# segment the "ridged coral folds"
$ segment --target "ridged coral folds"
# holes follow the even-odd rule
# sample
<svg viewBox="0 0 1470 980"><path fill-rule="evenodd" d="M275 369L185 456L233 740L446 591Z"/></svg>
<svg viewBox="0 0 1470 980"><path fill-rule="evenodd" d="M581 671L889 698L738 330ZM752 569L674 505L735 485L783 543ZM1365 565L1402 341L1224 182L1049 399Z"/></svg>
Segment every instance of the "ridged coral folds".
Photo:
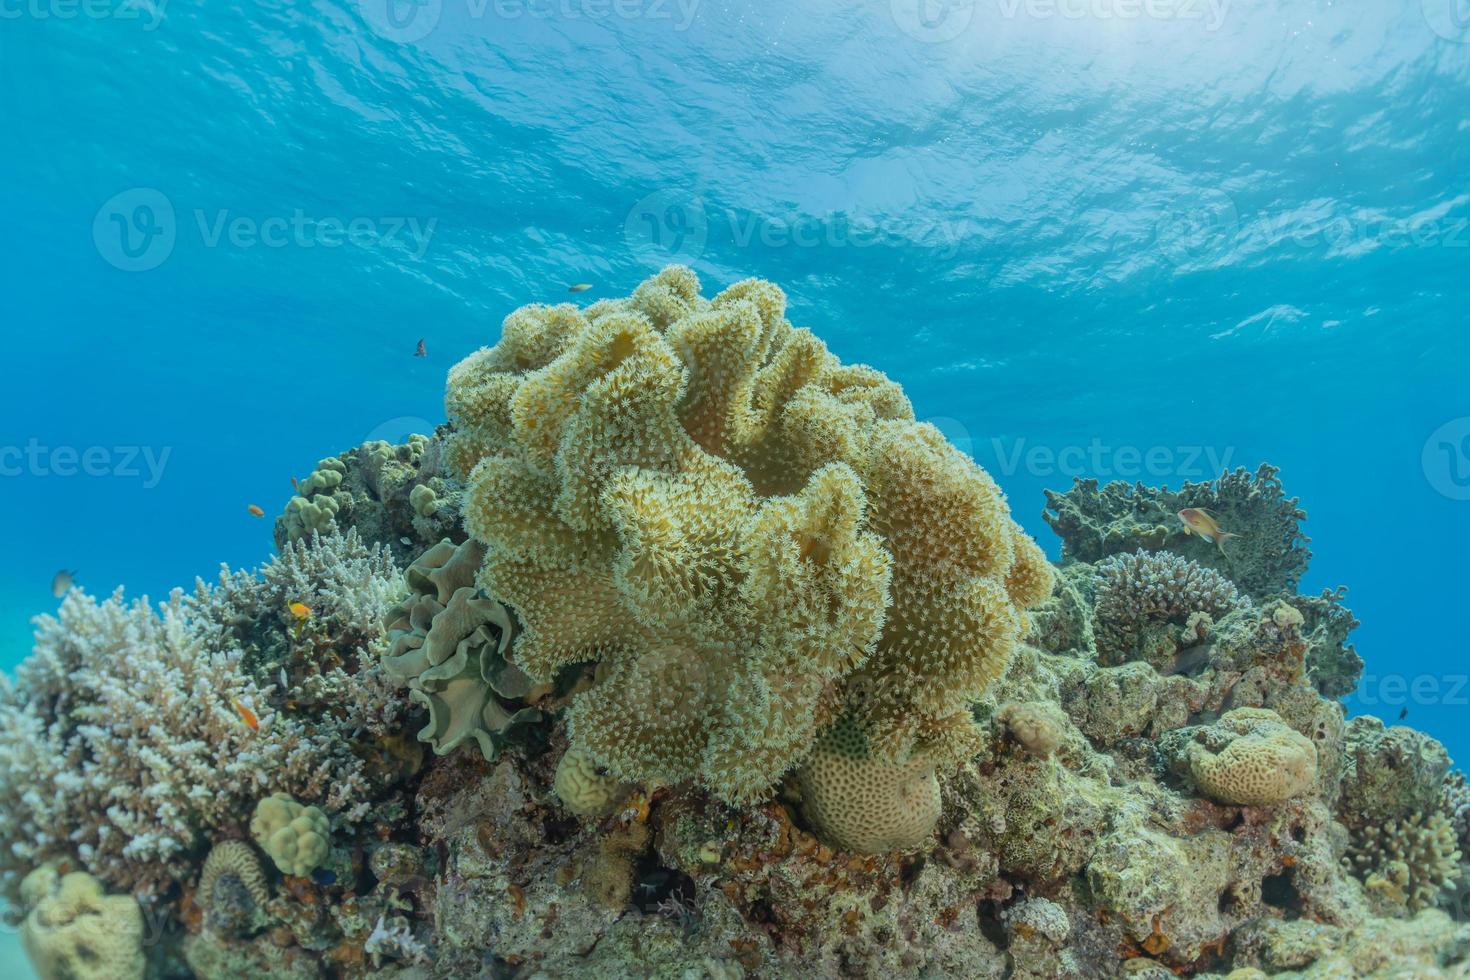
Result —
<svg viewBox="0 0 1470 980"><path fill-rule="evenodd" d="M1051 575L1039 548L1017 528L994 481L932 428L916 421L902 389L874 369L841 364L813 334L786 321L784 293L771 283L748 279L707 300L691 270L671 266L622 300L521 308L506 318L500 342L469 357L451 370L446 404L455 427L450 463L467 476L466 529L487 547L479 585L514 609L525 628L512 653L517 666L544 680L572 662L598 661L598 682L575 701L569 721L574 741L619 780L660 784L698 777L732 802L757 799L809 751L819 728L844 713L859 720L876 756L898 762L919 751L952 759L973 736L966 703L1004 670L1026 608L1050 594Z"/></svg>

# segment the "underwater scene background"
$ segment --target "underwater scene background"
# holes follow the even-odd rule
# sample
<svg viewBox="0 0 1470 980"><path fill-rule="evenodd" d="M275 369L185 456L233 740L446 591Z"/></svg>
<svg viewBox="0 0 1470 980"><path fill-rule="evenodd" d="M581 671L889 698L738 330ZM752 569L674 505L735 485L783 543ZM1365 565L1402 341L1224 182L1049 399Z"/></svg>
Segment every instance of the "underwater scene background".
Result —
<svg viewBox="0 0 1470 980"><path fill-rule="evenodd" d="M762 4L689 0L435 0L339 3L27 0L0 5L0 101L7 140L0 162L7 372L0 399L4 503L15 518L0 572L0 666L10 669L31 649L30 616L54 610L51 576L68 568L89 592L152 596L270 556L273 519L319 459L374 438L396 442L443 422L447 368L498 337L501 318L523 304L622 296L670 262L691 265L711 293L749 275L780 284L792 323L812 327L844 362L871 364L902 385L917 411L997 479L1021 525L1055 558L1060 544L1041 517L1045 489L1068 490L1074 478L1174 486L1269 461L1305 510L1313 555L1301 592L1346 586L1365 674L1347 706L1429 732L1462 764L1470 755L1470 670L1462 621L1470 528L1470 15L1457 0L1400 0L1371 4L1166 0L1144 7L1105 0Z"/></svg>

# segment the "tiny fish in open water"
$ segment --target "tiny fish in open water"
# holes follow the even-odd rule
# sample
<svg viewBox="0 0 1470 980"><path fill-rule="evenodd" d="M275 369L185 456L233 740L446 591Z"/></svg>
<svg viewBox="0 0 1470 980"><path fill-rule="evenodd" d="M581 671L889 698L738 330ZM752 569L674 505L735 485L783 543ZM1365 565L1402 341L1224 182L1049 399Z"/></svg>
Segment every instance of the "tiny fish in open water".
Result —
<svg viewBox="0 0 1470 980"><path fill-rule="evenodd" d="M425 343L425 339L421 338L417 343L414 355L416 357L425 357L427 353Z"/></svg>
<svg viewBox="0 0 1470 980"><path fill-rule="evenodd" d="M574 294L586 291L592 288L592 284L588 283L576 283L568 287L568 292Z"/></svg>
<svg viewBox="0 0 1470 980"><path fill-rule="evenodd" d="M1193 534L1214 543L1224 555L1223 539L1239 536L1221 529L1215 518L1202 508L1186 508L1177 512L1186 535Z"/></svg>
<svg viewBox="0 0 1470 980"><path fill-rule="evenodd" d="M59 570L55 575L51 584L51 590L54 598L62 598L74 585L75 570Z"/></svg>
<svg viewBox="0 0 1470 980"><path fill-rule="evenodd" d="M265 512L261 507L255 504L250 504L247 508L248 513L257 518L263 518Z"/></svg>

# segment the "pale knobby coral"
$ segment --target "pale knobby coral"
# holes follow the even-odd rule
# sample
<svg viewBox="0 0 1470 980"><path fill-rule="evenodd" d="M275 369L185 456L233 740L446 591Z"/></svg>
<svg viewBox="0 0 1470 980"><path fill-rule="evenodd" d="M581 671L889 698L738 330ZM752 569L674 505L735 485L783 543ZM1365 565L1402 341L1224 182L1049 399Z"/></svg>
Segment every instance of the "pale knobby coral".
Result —
<svg viewBox="0 0 1470 980"><path fill-rule="evenodd" d="M1186 749L1190 778L1205 796L1225 804L1254 806L1273 805L1308 791L1316 781L1318 766L1317 750L1312 741L1286 725L1276 713L1267 709L1239 708L1224 714L1207 733L1225 741L1223 747L1215 740L1191 742Z"/></svg>
<svg viewBox="0 0 1470 980"><path fill-rule="evenodd" d="M996 720L1003 725L1012 738L1030 754L1043 758L1053 755L1063 742L1067 729L1067 720L1059 708L1047 702L1014 702L1005 705L997 712Z"/></svg>
<svg viewBox="0 0 1470 980"><path fill-rule="evenodd" d="M131 895L107 895L98 879L80 870L61 875L54 865L45 864L30 872L21 884L20 895L26 914L20 930L21 943L41 980L142 980L146 962L142 948L144 929L142 910Z"/></svg>
<svg viewBox="0 0 1470 980"><path fill-rule="evenodd" d="M1355 828L1344 860L1347 867L1364 880L1370 892L1387 898L1390 903L1405 906L1412 911L1434 906L1442 893L1459 881L1461 853L1453 823L1441 813L1416 813L1401 818L1391 819L1381 824L1367 823Z"/></svg>
<svg viewBox="0 0 1470 980"><path fill-rule="evenodd" d="M1094 623L1099 660L1108 665L1136 659L1153 659L1143 649L1155 628L1166 625L1185 626L1199 613L1216 618L1248 602L1223 575L1173 554L1141 551L1116 555L1095 566L1098 577Z"/></svg>
<svg viewBox="0 0 1470 980"><path fill-rule="evenodd" d="M304 806L286 794L278 793L259 800L249 827L256 842L283 874L297 876L307 875L321 865L330 850L330 823L322 810L314 806Z"/></svg>
<svg viewBox="0 0 1470 980"><path fill-rule="evenodd" d="M388 674L408 686L411 699L427 708L429 720L417 737L431 746L441 756L472 740L487 760L495 760L501 748L520 728L542 720L542 712L521 702L534 688L533 680L506 659L516 630L512 616L502 604L481 594L474 581L485 552L474 540L456 546L446 538L413 562L404 575L410 595L384 615L387 645L382 663Z"/></svg>
<svg viewBox="0 0 1470 980"><path fill-rule="evenodd" d="M102 603L76 590L63 601L58 618L39 617L35 650L0 694L0 798L7 818L0 826L5 844L3 862L9 873L46 858L70 856L109 883L147 892L191 876L192 853L208 830L235 821L259 795L280 789L322 801L351 820L370 795L359 760L341 738L318 733L270 708L272 686L258 686L242 669L240 651L209 649L187 618L179 591L155 612L145 599L126 605L120 592ZM249 705L260 719L258 731L243 723L234 703Z"/></svg>
<svg viewBox="0 0 1470 980"><path fill-rule="evenodd" d="M921 768L963 756L975 742L968 702L1003 670L1024 623L1024 610L1051 593L1051 572L1039 548L1019 530L993 481L931 426L917 423L900 388L872 368L842 364L809 332L786 322L784 294L771 283L747 279L707 301L690 269L673 266L640 286L631 298L589 306L526 306L507 317L500 342L463 360L450 374L446 405L455 427L449 461L466 476L465 524L488 548L480 584L513 607L524 627L513 654L515 663L542 681L572 663L599 660L601 679L574 702L568 719L573 740L621 781L667 783L698 776L727 801L756 800L808 752L818 731L846 710L859 722L876 761Z"/></svg>

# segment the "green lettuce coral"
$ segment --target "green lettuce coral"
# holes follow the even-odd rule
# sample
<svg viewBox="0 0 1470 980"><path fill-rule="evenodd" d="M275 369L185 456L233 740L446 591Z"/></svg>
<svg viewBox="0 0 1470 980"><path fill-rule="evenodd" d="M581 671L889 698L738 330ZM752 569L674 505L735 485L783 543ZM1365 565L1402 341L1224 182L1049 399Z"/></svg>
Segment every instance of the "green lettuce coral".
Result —
<svg viewBox="0 0 1470 980"><path fill-rule="evenodd" d="M571 663L598 661L599 681L575 700L568 715L572 741L622 781L666 783L697 777L730 802L759 799L809 754L820 730L845 714L859 725L875 762L933 765L961 758L976 742L969 702L1002 672L1025 625L1024 611L1051 593L1051 570L1037 545L1018 528L993 480L931 426L917 422L902 389L873 368L842 364L813 334L786 321L784 294L772 283L748 279L707 300L691 270L671 266L623 300L520 308L506 319L500 342L461 361L450 373L446 404L454 427L448 461L465 479L465 527L486 549L478 584L514 609L524 629L513 650L515 666L544 681Z"/></svg>
<svg viewBox="0 0 1470 980"><path fill-rule="evenodd" d="M480 593L473 581L484 557L484 547L472 541L457 546L446 538L412 563L404 574L410 595L388 612L384 621L388 646L383 663L388 674L407 684L411 699L428 709L429 722L417 735L441 756L472 739L487 760L494 760L503 745L518 728L541 721L541 711L516 702L531 691L535 682L507 659L516 625L506 607Z"/></svg>

